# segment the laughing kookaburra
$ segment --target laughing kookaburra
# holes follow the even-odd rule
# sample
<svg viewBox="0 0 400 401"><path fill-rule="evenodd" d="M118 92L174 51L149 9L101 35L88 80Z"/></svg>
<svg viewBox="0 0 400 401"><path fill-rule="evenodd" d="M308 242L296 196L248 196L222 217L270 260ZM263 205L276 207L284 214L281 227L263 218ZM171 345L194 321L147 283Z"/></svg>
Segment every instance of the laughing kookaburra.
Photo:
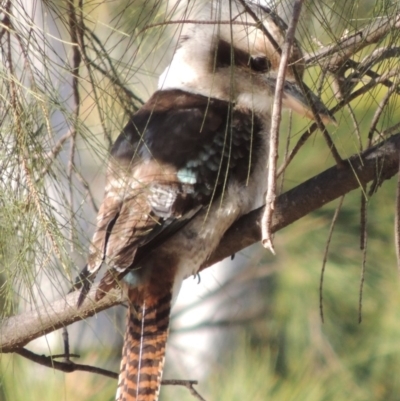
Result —
<svg viewBox="0 0 400 401"><path fill-rule="evenodd" d="M206 2L185 25L172 61L159 79L159 90L133 115L113 146L108 168L105 195L98 216L87 265L89 283L103 264L109 269L100 282L96 297L100 298L119 282L127 288L129 308L116 400L156 401L158 397L168 331L171 304L176 297L183 279L196 273L218 246L223 235L239 217L261 205L266 188L266 170L271 111L280 56L258 24L238 0L215 0ZM300 46L296 42L290 54L282 104L306 116L313 117L308 102L296 82L291 68L294 64L302 77L303 69ZM280 46L284 43L286 25L267 8L248 2L249 7ZM323 121L333 119L323 104L315 95L310 95ZM83 301L89 287L87 282L81 293L79 303Z"/></svg>

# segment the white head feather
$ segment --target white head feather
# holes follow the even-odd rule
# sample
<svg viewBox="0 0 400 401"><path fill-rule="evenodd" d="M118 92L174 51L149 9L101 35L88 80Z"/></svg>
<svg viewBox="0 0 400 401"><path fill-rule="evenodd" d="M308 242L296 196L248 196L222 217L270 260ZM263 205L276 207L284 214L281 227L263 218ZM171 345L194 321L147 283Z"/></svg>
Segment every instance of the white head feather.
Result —
<svg viewBox="0 0 400 401"><path fill-rule="evenodd" d="M217 47L221 40L232 47L249 55L249 62L251 57L266 57L272 66L267 75L272 76L276 75L280 57L278 53L262 31L255 26L256 22L244 9L241 3L237 0L230 1L220 0L207 2L198 9L193 11L187 19L199 21L199 24L191 23L185 24L181 37L180 43L171 63L159 78L159 89L179 89L225 100L234 102L245 107L265 111L270 109L273 92L271 86L260 73L255 73L249 68L237 68L229 66L217 67L216 62ZM247 3L274 38L281 47L285 38L282 28L266 9L252 3ZM295 47L296 57L299 58L301 54L299 48Z"/></svg>

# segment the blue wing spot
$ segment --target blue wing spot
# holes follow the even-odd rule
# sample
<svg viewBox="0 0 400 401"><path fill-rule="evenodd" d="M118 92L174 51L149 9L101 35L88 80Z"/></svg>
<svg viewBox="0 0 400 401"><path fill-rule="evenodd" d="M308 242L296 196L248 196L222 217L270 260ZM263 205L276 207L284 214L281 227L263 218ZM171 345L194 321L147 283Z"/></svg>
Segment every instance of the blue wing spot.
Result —
<svg viewBox="0 0 400 401"><path fill-rule="evenodd" d="M123 277L123 281L124 281L131 287L138 287L141 283L142 279L141 281L140 275L136 272L134 271L130 271Z"/></svg>
<svg viewBox="0 0 400 401"><path fill-rule="evenodd" d="M182 168L177 172L177 176L180 181L185 184L189 184L193 185L196 184L197 180L196 174L190 169L186 168Z"/></svg>

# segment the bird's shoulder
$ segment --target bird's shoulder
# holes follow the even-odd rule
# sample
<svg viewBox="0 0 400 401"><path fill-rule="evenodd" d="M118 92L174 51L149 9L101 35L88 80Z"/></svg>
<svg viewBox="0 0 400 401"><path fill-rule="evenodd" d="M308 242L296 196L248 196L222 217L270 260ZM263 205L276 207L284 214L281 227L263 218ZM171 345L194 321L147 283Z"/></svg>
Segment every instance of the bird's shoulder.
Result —
<svg viewBox="0 0 400 401"><path fill-rule="evenodd" d="M226 179L219 172L226 171L243 179L236 165L241 161L244 166L243 170L247 178L252 163L256 161L257 148L261 147L263 123L251 110L237 109L233 103L222 100L179 90L157 91L140 110L134 114L117 139L111 151L111 159L123 164L128 163L133 169L137 165L150 164L153 160L166 168L170 168L177 172L183 183L193 184L202 182L214 187L216 176Z"/></svg>
<svg viewBox="0 0 400 401"><path fill-rule="evenodd" d="M178 90L168 90L164 91L157 91L131 118L115 142L111 152L112 157L122 160L144 159L145 160L153 158L164 162L176 164L184 163L186 159L196 153L204 143L211 142L216 134L228 125L232 107L228 102Z"/></svg>

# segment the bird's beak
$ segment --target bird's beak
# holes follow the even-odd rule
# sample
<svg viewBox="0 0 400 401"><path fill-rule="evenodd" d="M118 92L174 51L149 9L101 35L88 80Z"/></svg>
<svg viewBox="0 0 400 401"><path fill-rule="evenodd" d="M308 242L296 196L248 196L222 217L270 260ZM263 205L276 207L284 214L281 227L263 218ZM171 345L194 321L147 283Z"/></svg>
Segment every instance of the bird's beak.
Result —
<svg viewBox="0 0 400 401"><path fill-rule="evenodd" d="M290 81L286 80L284 84L282 100L284 107L291 109L300 115L305 116L311 119L315 118L308 100L304 92L308 91L309 96L315 107L315 108L324 124L332 124L337 125L337 122L335 118L323 103L321 99L312 92L310 88L303 82L304 91L299 86L295 81ZM269 77L267 79L270 86L275 92L276 80L277 79Z"/></svg>

